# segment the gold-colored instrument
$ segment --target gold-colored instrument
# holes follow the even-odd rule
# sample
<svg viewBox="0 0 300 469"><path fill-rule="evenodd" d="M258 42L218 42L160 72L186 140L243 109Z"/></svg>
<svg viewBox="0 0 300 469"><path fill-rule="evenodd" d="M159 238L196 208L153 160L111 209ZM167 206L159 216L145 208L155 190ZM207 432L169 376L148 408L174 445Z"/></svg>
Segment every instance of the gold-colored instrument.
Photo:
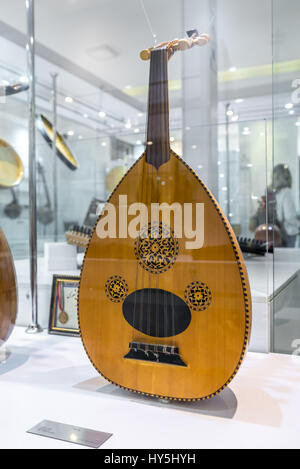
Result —
<svg viewBox="0 0 300 469"><path fill-rule="evenodd" d="M106 176L106 187L108 192L111 193L115 188L126 173L127 169L124 165L118 165L109 170L109 171Z"/></svg>
<svg viewBox="0 0 300 469"><path fill-rule="evenodd" d="M112 194L96 225L88 246L83 264L78 301L80 329L84 346L93 365L107 380L125 389L155 397L192 401L212 398L224 390L235 377L246 354L251 328L251 294L243 256L232 227L211 192L185 161L171 150L169 120L168 61L175 51L208 43L208 35L200 36L193 31L190 39L163 43L150 51L150 71L147 142L145 151L124 177ZM145 51L142 56L149 57Z"/></svg>
<svg viewBox="0 0 300 469"><path fill-rule="evenodd" d="M66 143L63 137L57 132L56 140L56 144L57 154L61 161L66 164L69 169L74 170L78 169L79 165L75 157ZM44 138L51 148L53 143L53 127L51 123L45 116L41 114L41 115L37 116L37 126L41 133Z"/></svg>
<svg viewBox="0 0 300 469"><path fill-rule="evenodd" d="M15 150L4 140L0 139L0 188L11 188L15 187L20 184L23 179L24 175L24 168L21 159Z"/></svg>

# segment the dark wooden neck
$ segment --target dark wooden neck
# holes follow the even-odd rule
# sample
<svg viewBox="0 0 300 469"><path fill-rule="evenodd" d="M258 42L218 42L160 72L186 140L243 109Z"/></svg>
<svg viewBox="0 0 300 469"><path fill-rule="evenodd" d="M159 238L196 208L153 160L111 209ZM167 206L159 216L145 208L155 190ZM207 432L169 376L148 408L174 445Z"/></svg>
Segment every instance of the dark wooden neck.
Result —
<svg viewBox="0 0 300 469"><path fill-rule="evenodd" d="M151 164L157 169L169 160L170 156L169 116L169 101L168 78L168 51L165 49L151 51L150 79L149 86L148 121L147 140L146 159L147 163Z"/></svg>

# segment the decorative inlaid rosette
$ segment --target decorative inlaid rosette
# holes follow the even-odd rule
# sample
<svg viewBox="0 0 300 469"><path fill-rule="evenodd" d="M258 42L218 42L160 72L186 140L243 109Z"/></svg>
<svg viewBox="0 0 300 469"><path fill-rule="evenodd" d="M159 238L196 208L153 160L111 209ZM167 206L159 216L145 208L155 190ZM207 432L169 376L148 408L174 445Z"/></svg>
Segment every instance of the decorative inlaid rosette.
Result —
<svg viewBox="0 0 300 469"><path fill-rule="evenodd" d="M135 254L139 263L145 270L154 274L159 274L167 271L175 263L179 249L179 244L177 239L175 238L174 233L169 227L161 223L153 224L149 223L140 233L140 235L135 242Z"/></svg>
<svg viewBox="0 0 300 469"><path fill-rule="evenodd" d="M122 277L118 276L111 276L107 281L105 285L105 289L107 297L113 302L118 303L122 301L126 298L128 291L128 286L126 282Z"/></svg>
<svg viewBox="0 0 300 469"><path fill-rule="evenodd" d="M208 286L201 282L193 282L186 288L185 293L185 297L186 303L190 306L192 310L197 311L202 311L206 309L210 306L212 299L212 294Z"/></svg>

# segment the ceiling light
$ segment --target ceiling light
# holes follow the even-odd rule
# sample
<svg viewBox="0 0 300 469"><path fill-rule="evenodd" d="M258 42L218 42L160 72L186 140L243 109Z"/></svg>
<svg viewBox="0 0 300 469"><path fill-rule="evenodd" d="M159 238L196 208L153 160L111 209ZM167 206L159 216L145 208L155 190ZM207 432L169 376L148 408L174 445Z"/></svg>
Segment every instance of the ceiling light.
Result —
<svg viewBox="0 0 300 469"><path fill-rule="evenodd" d="M228 110L226 113L227 116L230 117L234 115L234 112L232 110Z"/></svg>
<svg viewBox="0 0 300 469"><path fill-rule="evenodd" d="M84 139L83 138L82 135L79 135L78 138L80 140Z"/></svg>
<svg viewBox="0 0 300 469"><path fill-rule="evenodd" d="M67 96L66 98L65 96L65 101L66 103L70 103L70 104L74 102L74 100L71 96Z"/></svg>
<svg viewBox="0 0 300 469"><path fill-rule="evenodd" d="M67 135L71 137L74 136L74 131L71 130L67 132Z"/></svg>
<svg viewBox="0 0 300 469"><path fill-rule="evenodd" d="M300 127L300 121L298 121L298 123L297 121L295 125L298 127Z"/></svg>
<svg viewBox="0 0 300 469"><path fill-rule="evenodd" d="M192 149L195 150L197 149L197 145L192 145Z"/></svg>
<svg viewBox="0 0 300 469"><path fill-rule="evenodd" d="M106 117L106 113L104 111L100 111L98 114L100 118L105 118Z"/></svg>
<svg viewBox="0 0 300 469"><path fill-rule="evenodd" d="M138 117L143 117L145 115L142 113L138 113Z"/></svg>
<svg viewBox="0 0 300 469"><path fill-rule="evenodd" d="M29 82L29 78L26 76L21 76L19 79L21 83L28 84Z"/></svg>
<svg viewBox="0 0 300 469"><path fill-rule="evenodd" d="M290 110L289 113L289 115L294 115L295 113L295 111L294 110Z"/></svg>
<svg viewBox="0 0 300 469"><path fill-rule="evenodd" d="M232 73L237 71L237 68L236 67L233 67L229 68L229 71L232 72Z"/></svg>
<svg viewBox="0 0 300 469"><path fill-rule="evenodd" d="M134 133L137 133L135 134L140 133L140 129L136 128L134 129Z"/></svg>
<svg viewBox="0 0 300 469"><path fill-rule="evenodd" d="M102 144L102 147L106 147L107 145L107 143L106 142L102 142L101 146Z"/></svg>
<svg viewBox="0 0 300 469"><path fill-rule="evenodd" d="M234 122L237 122L239 120L239 116L238 115L234 115L232 118L233 123Z"/></svg>
<svg viewBox="0 0 300 469"><path fill-rule="evenodd" d="M125 124L125 128L127 129L131 129L132 127L131 121L127 121Z"/></svg>
<svg viewBox="0 0 300 469"><path fill-rule="evenodd" d="M136 145L140 145L138 146L142 145L142 141L141 140L137 140L136 143Z"/></svg>
<svg viewBox="0 0 300 469"><path fill-rule="evenodd" d="M175 138L173 137L171 137L170 140L171 142L175 142Z"/></svg>
<svg viewBox="0 0 300 469"><path fill-rule="evenodd" d="M237 100L236 98L235 103L240 104L244 102L244 99L240 98L238 99Z"/></svg>
<svg viewBox="0 0 300 469"><path fill-rule="evenodd" d="M285 105L285 109L289 110L292 109L293 109L294 105L292 103L288 103Z"/></svg>

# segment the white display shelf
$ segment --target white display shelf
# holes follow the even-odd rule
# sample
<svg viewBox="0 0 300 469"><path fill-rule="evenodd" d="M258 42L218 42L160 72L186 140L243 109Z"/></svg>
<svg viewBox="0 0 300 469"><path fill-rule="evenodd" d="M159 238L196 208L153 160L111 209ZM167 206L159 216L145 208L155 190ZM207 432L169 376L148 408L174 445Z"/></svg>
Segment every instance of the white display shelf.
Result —
<svg viewBox="0 0 300 469"><path fill-rule="evenodd" d="M268 353L272 350L273 346L272 342L273 316L286 301L297 283L300 266L300 249L290 249L276 248L275 255L270 254L264 257L250 257L246 260L246 264L251 288L253 311L253 325L250 346L251 351Z"/></svg>
<svg viewBox="0 0 300 469"><path fill-rule="evenodd" d="M113 433L113 437L104 444L103 449L160 448L300 448L300 422L297 417L300 411L299 397L300 393L299 371L300 357L282 355L249 353L237 377L223 394L209 401L196 403L163 403L156 399L145 398L119 389L109 384L95 372L84 351L80 339L50 336L45 333L35 336L27 336L23 328L16 328L7 346L10 352L8 360L0 365L0 385L1 389L0 412L0 448L54 448L80 449L76 445L30 435L25 432L41 421L46 419L106 432Z"/></svg>

